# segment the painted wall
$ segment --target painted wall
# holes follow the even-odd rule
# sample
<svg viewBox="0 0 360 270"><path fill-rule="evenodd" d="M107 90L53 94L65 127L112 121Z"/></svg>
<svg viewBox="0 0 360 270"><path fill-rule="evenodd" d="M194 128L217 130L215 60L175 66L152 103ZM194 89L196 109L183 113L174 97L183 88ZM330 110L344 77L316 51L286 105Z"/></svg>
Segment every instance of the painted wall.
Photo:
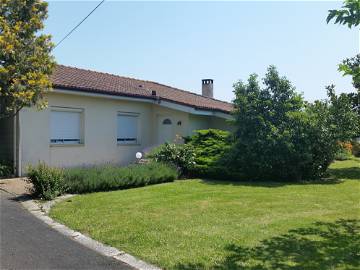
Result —
<svg viewBox="0 0 360 270"><path fill-rule="evenodd" d="M221 118L216 117L212 117L210 120L210 127L212 128L224 130L231 131L235 130L234 129L234 128L228 120Z"/></svg>
<svg viewBox="0 0 360 270"><path fill-rule="evenodd" d="M60 93L50 93L48 97L49 108L38 112L35 108L24 108L20 114L21 136L21 149L22 171L24 175L27 164L35 164L42 160L53 166L66 167L110 163L123 165L135 161L135 152L147 150L157 145L162 137L163 128L161 120L165 118L170 118L172 123L172 141L176 135L183 136L191 135L193 129L209 128L211 120L210 116L202 117L194 116L189 113L163 107L157 104L144 102L72 95ZM83 144L77 145L50 145L50 110L54 107L65 107L83 110ZM117 116L119 112L139 113L139 143L134 145L121 145L117 143ZM223 125L221 118L216 124Z"/></svg>
<svg viewBox="0 0 360 270"><path fill-rule="evenodd" d="M190 136L195 130L204 129L208 129L210 126L210 122L211 118L209 116L193 115L189 115L189 125L188 132Z"/></svg>
<svg viewBox="0 0 360 270"><path fill-rule="evenodd" d="M13 161L14 157L14 149L13 151L14 143L14 119L12 118L3 118L1 119L0 120L0 160L8 160Z"/></svg>

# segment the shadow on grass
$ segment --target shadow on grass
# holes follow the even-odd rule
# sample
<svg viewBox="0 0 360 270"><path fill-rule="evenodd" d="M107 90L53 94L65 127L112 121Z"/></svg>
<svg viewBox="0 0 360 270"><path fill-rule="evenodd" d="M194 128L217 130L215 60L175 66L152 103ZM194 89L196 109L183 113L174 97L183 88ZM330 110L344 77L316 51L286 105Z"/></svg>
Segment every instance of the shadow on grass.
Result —
<svg viewBox="0 0 360 270"><path fill-rule="evenodd" d="M174 268L178 270L209 269L223 270L228 269L257 270L306 270L351 269L360 269L360 220L347 220L341 219L334 222L316 222L311 227L291 230L286 234L262 241L259 245L252 248L244 247L233 244L227 246L225 250L227 255L223 261L216 265L211 266L207 266L200 264L179 264Z"/></svg>
<svg viewBox="0 0 360 270"><path fill-rule="evenodd" d="M311 185L318 184L322 185L327 184L338 184L342 182L342 180L332 176L331 177L310 181L293 182L271 181L248 181L244 180L234 181L219 180L207 179L202 179L202 183L204 184L211 185L223 185L242 186L263 187L274 188L281 187L289 185L306 185L313 184Z"/></svg>
<svg viewBox="0 0 360 270"><path fill-rule="evenodd" d="M287 185L296 185L319 184L337 184L342 182L342 180L346 180L351 179L360 180L360 167L352 167L348 168L329 168L327 172L328 177L322 179L310 181L303 181L299 182L293 181L284 182L280 181L279 182L273 181L248 181L244 180L234 181L219 180L209 179L203 179L203 184L214 185L224 185L243 186L266 187L272 188L281 187Z"/></svg>
<svg viewBox="0 0 360 270"><path fill-rule="evenodd" d="M341 168L334 168L328 169L328 172L336 178L341 179L355 179L360 180L360 165L359 167Z"/></svg>

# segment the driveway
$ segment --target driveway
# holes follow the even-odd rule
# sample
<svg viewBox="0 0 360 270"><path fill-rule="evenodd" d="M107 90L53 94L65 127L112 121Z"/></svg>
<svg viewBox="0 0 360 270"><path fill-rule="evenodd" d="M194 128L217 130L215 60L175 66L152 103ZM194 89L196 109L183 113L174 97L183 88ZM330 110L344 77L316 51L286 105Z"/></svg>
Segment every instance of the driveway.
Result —
<svg viewBox="0 0 360 270"><path fill-rule="evenodd" d="M15 200L12 195L0 190L0 228L1 232L0 237L0 269L78 269L135 269L114 259L103 256L92 250L87 248L52 229L23 208L21 204Z"/></svg>

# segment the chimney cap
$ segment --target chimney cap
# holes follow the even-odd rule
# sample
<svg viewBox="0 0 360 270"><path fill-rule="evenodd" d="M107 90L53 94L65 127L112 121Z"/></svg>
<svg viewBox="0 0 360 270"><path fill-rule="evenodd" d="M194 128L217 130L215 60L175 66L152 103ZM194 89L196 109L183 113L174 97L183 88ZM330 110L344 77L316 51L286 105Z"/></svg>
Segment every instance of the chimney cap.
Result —
<svg viewBox="0 0 360 270"><path fill-rule="evenodd" d="M202 79L202 84L213 84L213 79Z"/></svg>

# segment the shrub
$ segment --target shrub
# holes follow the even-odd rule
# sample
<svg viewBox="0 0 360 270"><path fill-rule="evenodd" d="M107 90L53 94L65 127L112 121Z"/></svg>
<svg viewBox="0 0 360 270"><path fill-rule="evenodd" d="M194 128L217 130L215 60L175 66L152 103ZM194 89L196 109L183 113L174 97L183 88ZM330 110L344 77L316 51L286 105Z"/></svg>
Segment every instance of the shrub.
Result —
<svg viewBox="0 0 360 270"><path fill-rule="evenodd" d="M171 166L161 163L151 162L146 164L135 164L124 167L119 167L111 165L65 169L65 181L69 192L74 193L87 193L91 192L112 190L143 186L154 184L174 181L178 176L177 170Z"/></svg>
<svg viewBox="0 0 360 270"><path fill-rule="evenodd" d="M189 137L185 138L185 143L192 148L195 154L195 164L190 173L195 176L214 178L221 179L232 179L238 177L234 170L232 170L224 166L224 162L233 142L232 136L230 132L221 130L211 129L205 130L199 130L195 131L195 134Z"/></svg>
<svg viewBox="0 0 360 270"><path fill-rule="evenodd" d="M354 140L353 142L352 140L352 154L356 157L360 157L360 144L359 142Z"/></svg>
<svg viewBox="0 0 360 270"><path fill-rule="evenodd" d="M275 67L270 66L263 81L264 85L260 84L256 74L251 75L247 83L239 82L234 85L234 124L236 128L235 137L236 142L231 152L232 158L228 159L230 168L241 168L241 172L249 179L295 181L317 179L322 177L333 160L338 149L337 141L347 141L359 134L360 126L359 116L352 109L347 94L335 95L334 86L327 87L328 99L311 103L305 102L302 96L296 92L290 81L280 76Z"/></svg>
<svg viewBox="0 0 360 270"><path fill-rule="evenodd" d="M13 166L12 162L11 162L7 160L3 160L5 161L0 161L0 178L9 177L12 175L13 171Z"/></svg>
<svg viewBox="0 0 360 270"><path fill-rule="evenodd" d="M29 166L27 171L29 180L33 185L33 193L34 195L46 200L50 200L62 194L66 191L66 186L64 180L64 171L61 169L47 166L45 163L41 162L36 166Z"/></svg>
<svg viewBox="0 0 360 270"><path fill-rule="evenodd" d="M339 148L335 155L335 160L348 160L352 158L352 151L353 147L351 143L347 142L341 142L337 145L339 145Z"/></svg>
<svg viewBox="0 0 360 270"><path fill-rule="evenodd" d="M189 173L190 170L194 167L195 163L195 155L193 150L190 145L182 144L172 144L167 142L153 151L149 156L149 157L157 162L161 162L169 164L175 166L179 171L181 175L185 175Z"/></svg>

